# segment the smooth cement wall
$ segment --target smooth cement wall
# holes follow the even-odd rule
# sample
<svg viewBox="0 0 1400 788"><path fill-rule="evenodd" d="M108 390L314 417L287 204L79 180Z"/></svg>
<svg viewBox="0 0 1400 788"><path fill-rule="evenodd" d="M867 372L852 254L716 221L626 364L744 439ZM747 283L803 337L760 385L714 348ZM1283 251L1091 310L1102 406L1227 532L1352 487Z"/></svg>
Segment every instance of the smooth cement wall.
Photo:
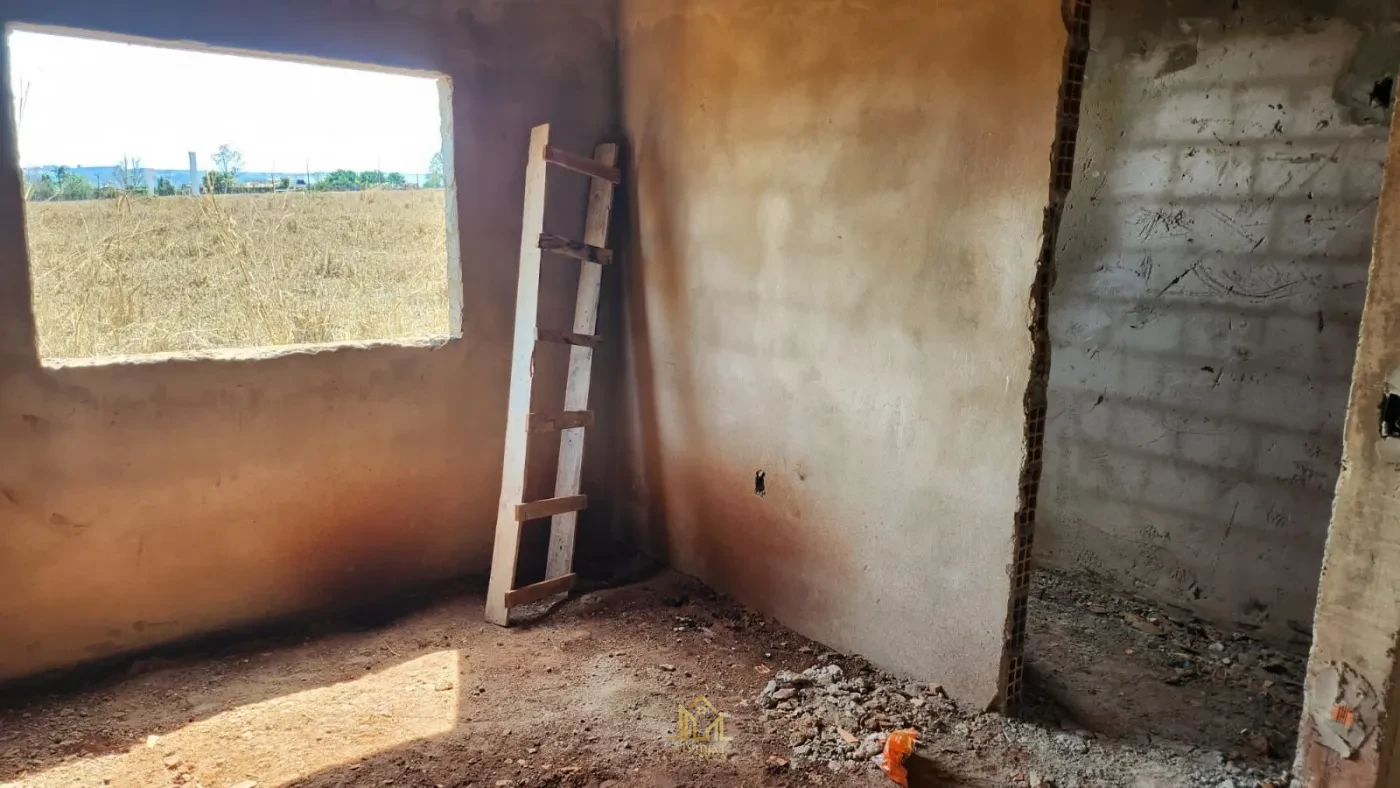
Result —
<svg viewBox="0 0 1400 788"><path fill-rule="evenodd" d="M488 567L499 487L527 140L532 124L552 121L557 144L584 152L612 133L616 115L613 11L581 2L544 12L532 2L375 4L366 0L336 3L19 1L5 4L4 19L436 71L452 77L457 210L450 218L460 236L462 337L433 344L334 349L243 360L201 359L46 369L35 357L19 187L7 122L0 137L9 154L0 165L0 593L0 680L271 617L374 598ZM552 180L548 219L551 232L580 233L586 185L580 176ZM560 266L545 278L542 314L572 314L571 268ZM561 393L565 352L540 358L540 388Z"/></svg>
<svg viewBox="0 0 1400 788"><path fill-rule="evenodd" d="M862 653L883 666L942 683L960 699L986 704L995 700L1007 611L1014 517L1024 438L1023 402L1031 360L1029 301L1047 198L1065 34L1057 3L976 0L704 2L634 0L623 4L619 31L625 124L632 147L630 181L634 248L627 262L633 450L630 484L634 518L653 525L652 544L675 564L829 645Z"/></svg>

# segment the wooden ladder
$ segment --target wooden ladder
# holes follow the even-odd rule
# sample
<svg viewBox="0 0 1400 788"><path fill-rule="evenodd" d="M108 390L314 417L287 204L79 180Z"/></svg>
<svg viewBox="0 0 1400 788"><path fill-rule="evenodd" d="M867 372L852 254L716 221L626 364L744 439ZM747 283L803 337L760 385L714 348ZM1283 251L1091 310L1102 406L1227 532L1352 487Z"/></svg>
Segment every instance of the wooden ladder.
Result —
<svg viewBox="0 0 1400 788"><path fill-rule="evenodd" d="M577 513L586 507L587 496L580 494L585 429L593 425L593 414L588 408L592 358L600 339L595 334L602 271L614 256L606 246L615 185L620 183L616 144L599 144L591 160L550 146L548 124L532 129L526 173L520 265L502 481L485 615L486 621L506 627L510 608L537 602L571 589L577 578L572 569ZM548 164L591 177L584 237L581 243L543 232ZM573 325L569 331L539 327L538 322L541 259L544 252L578 261L581 266ZM535 349L540 342L570 345L570 352L563 412L531 413ZM524 502L529 436L533 433L560 431L561 437L555 492L553 498ZM551 522L546 573L544 581L514 589L523 522L550 516Z"/></svg>

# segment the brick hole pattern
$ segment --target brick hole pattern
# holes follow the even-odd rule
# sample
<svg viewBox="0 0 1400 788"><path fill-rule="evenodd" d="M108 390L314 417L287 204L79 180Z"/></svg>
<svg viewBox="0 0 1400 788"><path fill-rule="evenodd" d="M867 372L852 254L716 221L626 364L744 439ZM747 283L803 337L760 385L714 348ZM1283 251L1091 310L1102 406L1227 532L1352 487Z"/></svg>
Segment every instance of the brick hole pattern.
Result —
<svg viewBox="0 0 1400 788"><path fill-rule="evenodd" d="M1002 704L1007 712L1018 711L1023 688L1024 658L1037 500L1041 476L1047 409L1047 395L1051 356L1048 323L1049 296L1055 280L1055 250L1063 208L1072 184L1076 142L1088 51L1091 0L1065 0L1067 37L1053 151L1049 201L1044 215L1041 248L1031 295L1031 333L1033 353L1030 378L1024 401L1026 455L1019 483L1018 508L1014 522L1014 561L1011 571L1011 589L1001 682Z"/></svg>

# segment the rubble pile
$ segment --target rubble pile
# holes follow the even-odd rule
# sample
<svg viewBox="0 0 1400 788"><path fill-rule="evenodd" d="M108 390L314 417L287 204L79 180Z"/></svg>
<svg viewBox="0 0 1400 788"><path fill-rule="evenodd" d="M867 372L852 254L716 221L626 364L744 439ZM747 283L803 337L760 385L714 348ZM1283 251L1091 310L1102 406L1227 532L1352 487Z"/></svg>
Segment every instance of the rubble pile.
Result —
<svg viewBox="0 0 1400 788"><path fill-rule="evenodd" d="M800 672L778 671L761 691L758 702L765 720L781 720L790 730L791 757L788 764L794 770L817 767L835 772L874 768L872 759L880 753L889 731L913 727L922 733L938 729L949 716L962 714L937 685L901 683L894 677L866 667L851 677L836 663L830 662Z"/></svg>

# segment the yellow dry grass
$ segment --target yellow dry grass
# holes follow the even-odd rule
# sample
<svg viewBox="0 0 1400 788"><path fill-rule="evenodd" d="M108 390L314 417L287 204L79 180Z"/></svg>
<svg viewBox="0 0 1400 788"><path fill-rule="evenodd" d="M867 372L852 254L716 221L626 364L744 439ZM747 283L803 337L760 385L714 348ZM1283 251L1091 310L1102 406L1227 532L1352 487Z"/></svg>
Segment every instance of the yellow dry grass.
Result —
<svg viewBox="0 0 1400 788"><path fill-rule="evenodd" d="M42 358L72 358L324 342L440 336L448 332L446 225L442 190L144 198L27 204L27 228L39 349Z"/></svg>

